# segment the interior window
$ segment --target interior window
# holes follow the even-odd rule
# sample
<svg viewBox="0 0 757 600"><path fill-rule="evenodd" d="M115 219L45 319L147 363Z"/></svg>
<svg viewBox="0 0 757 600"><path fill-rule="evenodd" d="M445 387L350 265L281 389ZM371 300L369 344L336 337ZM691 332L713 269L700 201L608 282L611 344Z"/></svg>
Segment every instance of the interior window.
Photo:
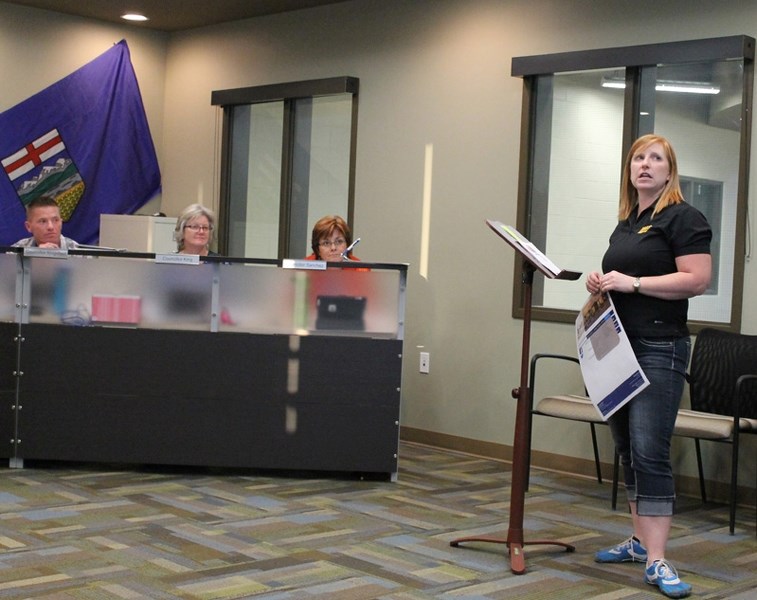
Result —
<svg viewBox="0 0 757 600"><path fill-rule="evenodd" d="M213 92L212 104L222 105L224 111L221 180L221 208L219 216L219 248L222 253L233 256L263 258L303 257L309 253L312 224L325 214L338 214L352 222L358 80L350 77L329 79Z"/></svg>
<svg viewBox="0 0 757 600"><path fill-rule="evenodd" d="M738 329L741 318L741 296L747 231L745 215L750 142L754 40L741 35L727 38L518 58L513 60L513 74L524 77L524 111L517 227L556 263L564 269L586 273L598 269L610 235L616 224L622 163L629 145L639 136L653 131L670 139L676 149L684 197L704 213L713 229L713 281L707 293L691 300L689 314L695 331L698 322ZM586 299L585 278L571 282L534 279L532 318L571 322ZM514 315L522 315L520 268L516 265Z"/></svg>

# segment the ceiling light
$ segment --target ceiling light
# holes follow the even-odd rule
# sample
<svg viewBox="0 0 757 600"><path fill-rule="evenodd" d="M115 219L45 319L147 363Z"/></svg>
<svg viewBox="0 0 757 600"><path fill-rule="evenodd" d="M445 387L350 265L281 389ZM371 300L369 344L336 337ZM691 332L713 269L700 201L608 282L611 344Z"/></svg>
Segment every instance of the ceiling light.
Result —
<svg viewBox="0 0 757 600"><path fill-rule="evenodd" d="M126 13L120 17L125 20L132 21L140 22L149 20L148 17L138 13Z"/></svg>
<svg viewBox="0 0 757 600"><path fill-rule="evenodd" d="M656 91L674 92L681 93L708 94L712 95L719 94L720 90L719 86L704 82L673 81L667 80L658 80L655 85ZM621 89L625 89L626 85L624 79L603 77L601 83L602 87Z"/></svg>
<svg viewBox="0 0 757 600"><path fill-rule="evenodd" d="M606 88L621 89L625 89L626 85L624 80L604 78L602 78L601 86Z"/></svg>
<svg viewBox="0 0 757 600"><path fill-rule="evenodd" d="M719 86L701 82L686 82L664 81L657 81L655 88L658 91L662 91L686 93L705 94L715 95L720 92Z"/></svg>

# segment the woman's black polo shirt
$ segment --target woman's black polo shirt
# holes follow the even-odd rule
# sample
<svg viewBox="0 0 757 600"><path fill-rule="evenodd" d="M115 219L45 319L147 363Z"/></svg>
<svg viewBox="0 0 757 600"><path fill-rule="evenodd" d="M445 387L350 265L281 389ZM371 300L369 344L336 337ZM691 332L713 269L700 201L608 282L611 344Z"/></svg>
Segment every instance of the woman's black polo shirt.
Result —
<svg viewBox="0 0 757 600"><path fill-rule="evenodd" d="M662 275L677 272L675 260L679 256L710 253L711 229L702 213L692 206L684 202L669 206L651 218L656 202L637 217L635 208L628 220L619 222L609 241L609 247L602 260L603 272L616 271L635 277L641 277L643 291L643 277ZM612 298L619 317L628 335L632 337L676 337L689 335L687 324L688 300L665 300L635 293L612 292Z"/></svg>

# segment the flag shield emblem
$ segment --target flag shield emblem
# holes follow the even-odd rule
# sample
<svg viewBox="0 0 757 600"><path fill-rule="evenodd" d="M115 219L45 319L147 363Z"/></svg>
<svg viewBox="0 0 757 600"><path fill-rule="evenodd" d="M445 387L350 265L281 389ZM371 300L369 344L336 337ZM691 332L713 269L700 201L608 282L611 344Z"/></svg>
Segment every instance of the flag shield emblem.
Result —
<svg viewBox="0 0 757 600"><path fill-rule="evenodd" d="M85 190L85 185L79 172L67 151L64 143L57 129L53 129L44 135L21 148L1 161L2 166L11 181L21 203L25 207L33 200L41 196L53 197L59 206L62 220L66 222L71 218Z"/></svg>

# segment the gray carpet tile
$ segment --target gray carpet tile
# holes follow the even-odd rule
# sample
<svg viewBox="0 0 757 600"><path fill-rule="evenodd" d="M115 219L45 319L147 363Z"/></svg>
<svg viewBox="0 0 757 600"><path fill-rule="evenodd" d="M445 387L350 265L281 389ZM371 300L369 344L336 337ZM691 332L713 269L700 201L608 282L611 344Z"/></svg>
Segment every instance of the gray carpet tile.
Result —
<svg viewBox="0 0 757 600"><path fill-rule="evenodd" d="M61 463L27 464L25 469L0 469L0 598L93 599L169 598L198 599L264 598L268 600L326 598L334 600L456 598L499 599L624 599L661 598L659 591L643 582L642 564L603 565L593 562L593 551L621 540L629 534L630 518L626 511L610 511L610 484L533 468L524 516L526 574L512 574L506 545L474 542L451 548L450 541L469 536L507 536L511 469L503 462L402 442L398 482L314 473L284 473ZM757 552L753 508L740 507L736 535L728 535L727 506L702 504L696 499L680 498L667 555L687 582L694 586L693 598L754 598L757 587ZM560 541L576 545L575 553L553 545L529 545L534 540Z"/></svg>

